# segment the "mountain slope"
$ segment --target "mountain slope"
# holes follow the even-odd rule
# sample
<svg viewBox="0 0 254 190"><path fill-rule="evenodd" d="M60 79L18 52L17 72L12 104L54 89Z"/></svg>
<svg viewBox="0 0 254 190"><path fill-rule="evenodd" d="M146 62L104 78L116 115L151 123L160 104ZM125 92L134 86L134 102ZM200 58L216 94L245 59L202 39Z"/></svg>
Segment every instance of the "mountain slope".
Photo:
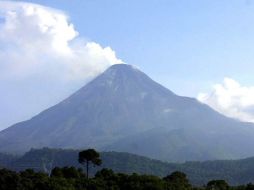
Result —
<svg viewBox="0 0 254 190"><path fill-rule="evenodd" d="M102 74L68 98L27 121L16 124L0 132L0 151L5 152L17 152L22 153L28 150L32 147L37 148L43 147L68 148L85 148L92 147L102 150L108 150L125 151L158 159L176 161L239 158L254 155L252 148L254 144L254 127L252 124L240 122L226 117L216 112L209 107L200 103L192 98L177 96L172 92L155 82L142 72L130 65L121 64L112 66Z"/></svg>

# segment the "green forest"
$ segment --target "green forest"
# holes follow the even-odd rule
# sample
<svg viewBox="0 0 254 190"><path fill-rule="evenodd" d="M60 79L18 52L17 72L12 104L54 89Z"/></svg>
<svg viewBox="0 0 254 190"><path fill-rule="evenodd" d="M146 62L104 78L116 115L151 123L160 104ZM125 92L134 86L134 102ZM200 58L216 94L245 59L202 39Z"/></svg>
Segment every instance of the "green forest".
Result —
<svg viewBox="0 0 254 190"><path fill-rule="evenodd" d="M222 190L226 189L245 190L254 190L254 185L252 184L254 177L253 172L254 160L253 158L231 161L210 161L202 162L170 163L163 162L127 153L107 152L89 154L85 153L81 154L82 151L44 148L42 149L33 149L22 156L17 156L0 154L0 190L57 190L102 189L119 190L124 189L133 190L158 189L183 190L187 189ZM87 174L89 169L89 176Z"/></svg>
<svg viewBox="0 0 254 190"><path fill-rule="evenodd" d="M215 179L222 179L226 181L231 185L237 186L235 185L247 184L254 181L254 157L250 158L238 160L225 160L197 162L175 163L169 163L156 160L145 157L127 153L113 152L100 152L100 156L102 161L101 165L97 167L92 167L90 172L93 175L100 170L104 168L112 169L116 173L122 173L129 174L136 173L142 175L151 175L158 176L162 178L175 171L181 171L187 175L191 184L198 186L202 186ZM33 149L21 156L16 156L4 154L0 154L0 167L9 169L15 171L23 171L27 169L32 169L37 172L40 171L49 174L52 169L56 167L62 168L68 166L72 166L78 168L81 166L77 160L79 151L78 150L56 149L42 148L44 149Z"/></svg>
<svg viewBox="0 0 254 190"><path fill-rule="evenodd" d="M121 173L114 173L113 170L104 168L96 173L93 177L89 178L87 174L83 172L82 168L77 169L74 167L62 167L64 168L55 167L49 175L43 172L35 172L31 168L20 172L16 172L5 169L0 169L0 189L3 190L254 190L254 185L250 183L246 185L236 186L229 186L227 182L223 180L215 180L209 181L205 186L195 186L191 185L185 173L177 171L174 172L169 175L162 178L151 175L139 175L135 173L129 175Z"/></svg>
<svg viewBox="0 0 254 190"><path fill-rule="evenodd" d="M176 171L169 175L162 178L151 175L139 175L134 173L129 175L121 173L115 173L110 169L103 169L97 172L94 177L88 178L82 169L77 169L74 167L65 167L61 168L56 167L52 171L50 175L42 172L35 172L30 169L20 172L16 172L5 169L0 169L0 189L3 190L200 190L250 190L254 189L254 185L250 184L239 186L230 187L225 180L215 180L208 182L205 186L199 187L191 185L188 180L186 175L182 172Z"/></svg>

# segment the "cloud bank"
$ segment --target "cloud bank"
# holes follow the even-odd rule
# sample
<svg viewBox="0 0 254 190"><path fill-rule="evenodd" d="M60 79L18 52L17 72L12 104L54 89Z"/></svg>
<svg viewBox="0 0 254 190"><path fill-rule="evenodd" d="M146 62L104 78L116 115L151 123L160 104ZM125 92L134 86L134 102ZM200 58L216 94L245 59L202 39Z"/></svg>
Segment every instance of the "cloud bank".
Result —
<svg viewBox="0 0 254 190"><path fill-rule="evenodd" d="M75 29L74 25L70 22L67 14L62 11L43 6L36 4L20 2L0 1L0 84L1 88L0 103L0 129L10 124L24 119L64 98L65 96L78 87L80 87L103 71L111 65L122 63L116 56L115 52L109 47L103 47L98 43L84 40ZM23 110L18 113L17 108L18 107Z"/></svg>
<svg viewBox="0 0 254 190"><path fill-rule="evenodd" d="M244 121L250 122L254 122L254 86L243 86L236 81L230 78L224 78L224 80L222 84L217 84L213 86L213 91L210 93L201 93L197 96L198 100L206 104L207 104L219 112L227 116L235 118Z"/></svg>
<svg viewBox="0 0 254 190"><path fill-rule="evenodd" d="M104 48L94 42L86 42L78 37L78 33L74 28L73 24L70 23L67 15L60 11L34 4L13 2L0 2L0 16L2 21L0 24L0 57L1 63L0 67L1 77L25 77L36 74L40 74L57 77L66 80L74 79L73 80L91 77L97 74L112 64L121 63L122 61L116 58L115 52L109 47Z"/></svg>

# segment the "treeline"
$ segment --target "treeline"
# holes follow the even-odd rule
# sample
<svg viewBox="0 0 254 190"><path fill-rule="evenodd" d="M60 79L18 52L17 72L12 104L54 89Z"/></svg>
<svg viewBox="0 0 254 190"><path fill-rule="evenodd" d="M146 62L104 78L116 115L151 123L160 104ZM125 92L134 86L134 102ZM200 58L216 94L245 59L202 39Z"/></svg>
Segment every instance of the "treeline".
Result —
<svg viewBox="0 0 254 190"><path fill-rule="evenodd" d="M57 167L52 170L50 175L42 172L34 172L33 170L29 169L20 172L16 172L5 169L0 169L0 189L3 190L254 190L254 184L249 184L241 186L230 187L225 180L215 180L208 182L204 187L196 187L192 186L184 173L177 171L163 178L157 177L158 176L131 174L115 173L110 169L103 169L97 172L94 177L87 179L87 176L83 173L82 169L77 169L74 167L65 167L61 168Z"/></svg>
<svg viewBox="0 0 254 190"><path fill-rule="evenodd" d="M229 184L234 186L254 182L254 158L251 158L239 160L215 161L197 162L189 162L181 164L171 163L167 163L127 153L111 152L101 152L100 154L102 161L102 166L91 168L90 172L92 176L99 170L103 168L109 168L118 173L123 173L130 174L134 173L152 175L163 177L175 171L179 171L186 173L191 183L198 186L201 186L214 179L221 179L226 180ZM30 168L36 171L42 171L45 173L49 173L55 167L73 166L77 168L81 166L78 161L78 150L74 150L54 149L44 148L42 149L33 149L22 156L16 157L10 155L0 154L0 169L2 167L17 171L22 171Z"/></svg>

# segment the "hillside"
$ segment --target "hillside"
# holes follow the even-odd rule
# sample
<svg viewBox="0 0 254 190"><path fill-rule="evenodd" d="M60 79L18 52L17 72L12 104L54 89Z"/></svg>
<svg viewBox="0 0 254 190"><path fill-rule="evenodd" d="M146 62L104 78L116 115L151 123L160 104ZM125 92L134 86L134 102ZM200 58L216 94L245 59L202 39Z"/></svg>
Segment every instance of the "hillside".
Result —
<svg viewBox="0 0 254 190"><path fill-rule="evenodd" d="M150 159L145 157L127 153L111 152L102 152L101 155L103 162L102 166L97 168L92 168L92 174L93 173L102 168L110 168L117 172L126 173L151 174L163 177L177 170L186 173L192 184L201 185L205 184L209 181L215 179L224 179L232 185L246 184L254 181L254 158L251 158L239 160L211 161L201 162L188 162L181 164L161 162L161 161ZM2 163L1 159L0 165L5 165L7 168L19 171L29 168L39 171L49 172L56 166L62 167L69 166L81 167L81 165L77 162L78 152L77 150L71 150L51 149L46 148L42 149L35 149L30 151L23 156L8 163Z"/></svg>

